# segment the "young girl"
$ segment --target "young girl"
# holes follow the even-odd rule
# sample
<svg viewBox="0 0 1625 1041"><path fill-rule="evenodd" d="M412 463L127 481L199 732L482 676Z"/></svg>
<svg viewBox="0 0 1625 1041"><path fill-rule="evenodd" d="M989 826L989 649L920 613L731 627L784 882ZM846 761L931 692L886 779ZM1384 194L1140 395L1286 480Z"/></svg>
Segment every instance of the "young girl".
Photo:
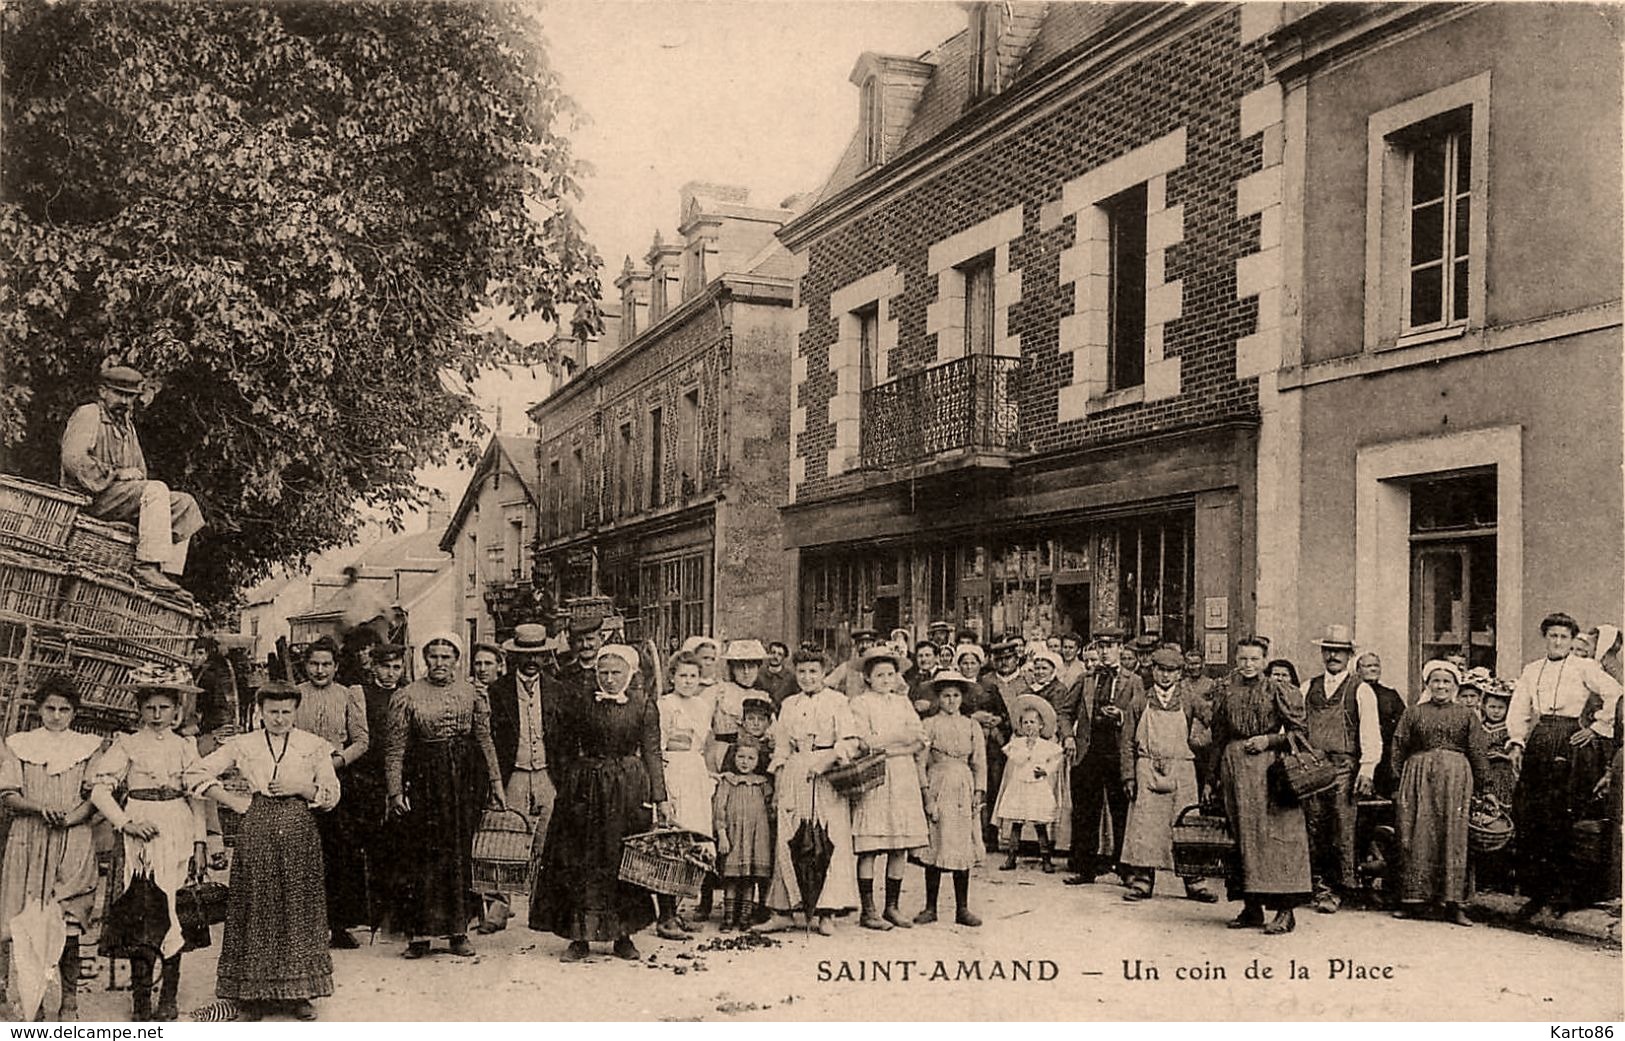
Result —
<svg viewBox="0 0 1625 1041"><path fill-rule="evenodd" d="M1023 823L1034 824L1041 851L1041 862L1043 873L1053 873L1049 829L1059 812L1053 782L1063 754L1063 748L1053 740L1055 717L1054 709L1039 697L1029 694L1016 698L1018 734L1003 749L1006 760L1003 781L993 815L996 822L1011 825L1006 858L999 870L1015 870Z"/></svg>
<svg viewBox="0 0 1625 1041"><path fill-rule="evenodd" d="M712 835L712 799L714 784L704 753L709 738L715 706L712 694L702 691L700 665L692 655L679 654L672 663L673 691L658 698L662 753L668 796L671 802L673 823L689 831L708 836ZM659 913L656 932L664 939L686 939L691 928L679 915L676 897L658 895Z"/></svg>
<svg viewBox="0 0 1625 1041"><path fill-rule="evenodd" d="M773 842L769 808L771 788L761 747L750 737L743 737L728 751L712 802L719 855L717 873L721 876L724 895L720 931L748 928L752 923L758 898L758 888L765 885L772 871Z"/></svg>
<svg viewBox="0 0 1625 1041"><path fill-rule="evenodd" d="M758 639L730 640L723 657L727 678L711 689L714 695L714 714L710 722L711 739L706 752L706 760L713 773L720 772L726 751L738 737L745 699L753 693L761 693L756 684L767 653Z"/></svg>
<svg viewBox="0 0 1625 1041"><path fill-rule="evenodd" d="M127 886L137 866L149 868L158 887L170 901L170 927L161 945L163 964L159 1005L155 1014L150 1003L154 960L151 955L131 958L132 1020L174 1021L183 939L173 908L176 891L186 883L189 865L201 876L206 866L205 822L200 801L188 797L188 789L201 761L193 740L173 732L182 695L201 693L183 669L167 672L155 666L134 673L131 685L141 712L142 730L118 736L96 765L92 801L123 839L123 886ZM128 788L126 804L121 808L113 794L116 787Z"/></svg>
<svg viewBox="0 0 1625 1041"><path fill-rule="evenodd" d="M915 924L935 923L941 877L945 871L952 874L957 908L955 923L975 928L982 920L968 909L969 869L981 863L980 814L986 788L986 763L985 742L981 726L961 714L964 698L973 681L953 671L941 672L930 681L935 689L938 711L923 723L927 743L925 809L929 825L929 845L918 858L925 867L926 906L914 919Z"/></svg>
<svg viewBox="0 0 1625 1041"><path fill-rule="evenodd" d="M859 925L871 929L910 928L913 920L902 915L899 905L908 853L928 846L928 830L923 808L918 769L914 757L925 748L924 728L901 680L899 660L894 650L882 645L867 652L862 661L865 690L851 701L859 736L869 748L886 752L885 778L879 786L864 793L853 806L853 840L858 859L858 889L862 912ZM873 890L876 860L883 854L887 857L884 912L876 914Z"/></svg>
<svg viewBox="0 0 1625 1041"><path fill-rule="evenodd" d="M28 906L50 900L60 909L68 933L57 965L61 981L60 1021L77 1020L76 986L79 970L79 938L90 915L98 878L90 820L94 808L86 797L92 759L100 749L101 738L69 729L81 699L69 678L54 674L45 679L32 696L42 725L36 729L10 735L0 756L0 799L13 817L0 876L0 987L10 970L11 919ZM34 1018L35 1008L20 1009L25 1021Z"/></svg>

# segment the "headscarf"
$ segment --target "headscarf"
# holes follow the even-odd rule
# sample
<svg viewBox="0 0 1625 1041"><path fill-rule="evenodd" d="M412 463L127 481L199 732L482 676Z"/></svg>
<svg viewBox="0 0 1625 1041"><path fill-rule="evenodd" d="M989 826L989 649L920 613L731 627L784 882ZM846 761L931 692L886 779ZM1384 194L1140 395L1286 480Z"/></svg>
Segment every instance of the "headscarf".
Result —
<svg viewBox="0 0 1625 1041"><path fill-rule="evenodd" d="M1459 688L1463 681L1463 675L1459 667L1449 661L1442 659L1432 659L1425 664L1421 671L1422 680L1425 688L1433 673L1441 670L1451 675L1457 684L1459 694ZM1456 699L1456 694L1452 694L1446 701L1453 703ZM1428 696L1429 700L1434 700L1430 690Z"/></svg>
<svg viewBox="0 0 1625 1041"><path fill-rule="evenodd" d="M1058 676L1064 666L1064 662L1059 655L1042 644L1035 644L1036 649L1031 654L1030 664L1035 664L1039 661L1047 661L1054 669Z"/></svg>
<svg viewBox="0 0 1625 1041"><path fill-rule="evenodd" d="M976 658L978 663L978 669L986 664L986 652L977 644L966 643L957 645L954 650L953 663L957 667L961 657L968 654Z"/></svg>
<svg viewBox="0 0 1625 1041"><path fill-rule="evenodd" d="M424 656L424 662L427 667L426 655L429 648L436 643L446 642L456 651L459 662L464 656L464 648L461 638L454 632L450 630L443 630L431 634L422 645L420 654Z"/></svg>
<svg viewBox="0 0 1625 1041"><path fill-rule="evenodd" d="M707 636L697 635L686 639L680 649L680 653L691 654L695 653L700 647L708 644L720 652L721 648L717 641Z"/></svg>
<svg viewBox="0 0 1625 1041"><path fill-rule="evenodd" d="M604 692L611 695L623 695L630 685L633 676L637 673L640 663L638 652L629 646L618 644L609 644L600 649L595 659L595 665L607 657L618 658L627 665L626 682L620 690Z"/></svg>

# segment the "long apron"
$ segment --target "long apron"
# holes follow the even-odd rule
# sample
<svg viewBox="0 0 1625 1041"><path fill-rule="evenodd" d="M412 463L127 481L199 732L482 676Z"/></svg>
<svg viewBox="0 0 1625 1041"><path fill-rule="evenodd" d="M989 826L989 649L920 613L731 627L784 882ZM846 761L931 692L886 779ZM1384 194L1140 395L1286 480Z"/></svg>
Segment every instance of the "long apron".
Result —
<svg viewBox="0 0 1625 1041"><path fill-rule="evenodd" d="M713 796L716 783L708 769L705 753L696 747L690 751L667 751L663 753L664 775L675 821L677 825L687 830L708 836L713 835Z"/></svg>
<svg viewBox="0 0 1625 1041"><path fill-rule="evenodd" d="M147 821L157 826L158 834L149 842L124 834L124 860L121 891L126 889L137 867L144 865L150 868L155 883L167 898L170 914L170 926L161 947L163 957L168 958L181 952L184 942L175 908L175 894L186 883L195 842L202 842L205 836L199 833L188 798L176 798L161 800L128 800L125 808L128 816Z"/></svg>
<svg viewBox="0 0 1625 1041"><path fill-rule="evenodd" d="M1143 868L1173 870L1173 822L1182 809L1199 801L1194 755L1189 746L1188 722L1182 707L1164 710L1149 702L1140 715L1135 734L1135 773L1137 793L1129 808L1121 859L1124 864ZM1161 793L1152 791L1151 783L1159 765L1163 774L1174 782L1174 792Z"/></svg>
<svg viewBox="0 0 1625 1041"><path fill-rule="evenodd" d="M810 782L806 776L810 765L826 751L808 750L791 753L779 774L776 792L777 833L775 837L774 872L768 898L770 908L785 913L802 909L802 898L790 853L790 842L802 820L812 819L825 826L833 849L824 882L814 906L819 913L841 913L857 908L856 858L853 849L850 806L821 773Z"/></svg>

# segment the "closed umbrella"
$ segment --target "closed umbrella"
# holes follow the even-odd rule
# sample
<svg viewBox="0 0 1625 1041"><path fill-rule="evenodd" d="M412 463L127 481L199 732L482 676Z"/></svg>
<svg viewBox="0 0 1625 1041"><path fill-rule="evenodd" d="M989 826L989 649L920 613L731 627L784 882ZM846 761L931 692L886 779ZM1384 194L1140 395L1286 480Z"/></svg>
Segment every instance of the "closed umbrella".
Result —
<svg viewBox="0 0 1625 1041"><path fill-rule="evenodd" d="M816 786L812 802L812 812L798 826L788 843L793 870L801 896L802 907L809 925L816 912L817 901L826 878L834 847L825 826L818 822L816 816Z"/></svg>
<svg viewBox="0 0 1625 1041"><path fill-rule="evenodd" d="M10 922L13 948L12 957L18 984L18 998L24 1021L32 1021L38 1013L63 950L66 936L66 925L60 907L53 902L48 905L44 901L32 900Z"/></svg>

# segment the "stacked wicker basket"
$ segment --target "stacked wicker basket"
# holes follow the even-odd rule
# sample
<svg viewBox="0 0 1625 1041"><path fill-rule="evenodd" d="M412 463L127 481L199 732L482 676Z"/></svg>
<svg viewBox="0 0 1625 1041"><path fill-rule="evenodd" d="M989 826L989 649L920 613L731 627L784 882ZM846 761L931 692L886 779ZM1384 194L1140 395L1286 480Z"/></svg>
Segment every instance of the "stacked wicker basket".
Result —
<svg viewBox="0 0 1625 1041"><path fill-rule="evenodd" d="M137 715L132 697L123 687L133 669L143 662L181 663L200 628L200 613L188 602L150 590L132 577L135 538L132 528L79 515L87 499L72 492L0 473L0 707L5 735L28 726L32 708L26 693L51 671L71 674L84 699L75 727L102 734L133 727Z"/></svg>

